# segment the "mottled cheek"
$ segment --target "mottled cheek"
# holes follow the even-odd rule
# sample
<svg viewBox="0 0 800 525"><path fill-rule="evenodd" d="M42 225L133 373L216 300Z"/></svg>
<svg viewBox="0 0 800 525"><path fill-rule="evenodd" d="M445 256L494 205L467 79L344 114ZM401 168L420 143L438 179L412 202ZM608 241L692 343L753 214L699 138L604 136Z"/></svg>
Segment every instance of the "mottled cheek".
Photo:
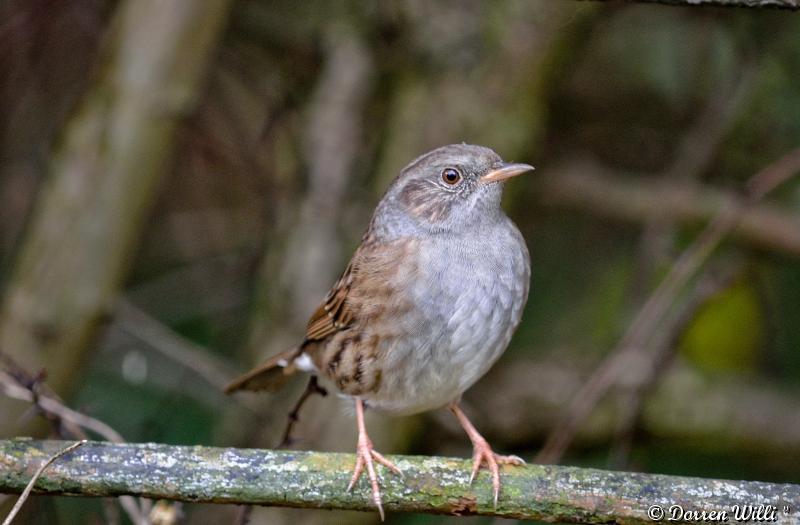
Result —
<svg viewBox="0 0 800 525"><path fill-rule="evenodd" d="M400 199L409 213L417 219L435 223L446 219L450 213L453 201L456 196L441 190L429 182L418 180L412 180L407 183L401 192Z"/></svg>

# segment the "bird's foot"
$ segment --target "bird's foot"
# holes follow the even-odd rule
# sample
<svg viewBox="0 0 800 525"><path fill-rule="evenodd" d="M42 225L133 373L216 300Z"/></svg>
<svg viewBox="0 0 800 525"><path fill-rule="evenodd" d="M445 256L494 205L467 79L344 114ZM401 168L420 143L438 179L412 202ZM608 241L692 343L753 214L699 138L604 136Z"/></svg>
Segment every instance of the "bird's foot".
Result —
<svg viewBox="0 0 800 525"><path fill-rule="evenodd" d="M366 468L372 491L373 500L379 512L382 522L385 518L380 489L374 462L376 462L386 467L396 474L402 477L403 473L399 468L381 454L374 450L373 445L367 434L363 424L363 410L357 403L357 414L359 417L359 431L356 455L356 463L353 474L347 489L349 493L355 485Z"/></svg>
<svg viewBox="0 0 800 525"><path fill-rule="evenodd" d="M507 456L495 454L485 438L478 432L456 402L448 407L458 419L473 444L473 466L469 482L470 486L478 474L482 465L485 464L489 470L492 477L492 481L494 498L493 500L495 509L497 506L501 487L500 478L499 465L506 464L519 466L525 464L524 460L516 456L511 455Z"/></svg>
<svg viewBox="0 0 800 525"><path fill-rule="evenodd" d="M503 464L519 466L525 464L524 460L518 456L510 455L501 455L494 453L487 441L481 437L478 439L473 439L473 466L469 482L471 486L478 473L482 465L486 465L489 470L492 477L492 482L494 497L494 505L496 509L498 503L501 484L500 479L499 465Z"/></svg>

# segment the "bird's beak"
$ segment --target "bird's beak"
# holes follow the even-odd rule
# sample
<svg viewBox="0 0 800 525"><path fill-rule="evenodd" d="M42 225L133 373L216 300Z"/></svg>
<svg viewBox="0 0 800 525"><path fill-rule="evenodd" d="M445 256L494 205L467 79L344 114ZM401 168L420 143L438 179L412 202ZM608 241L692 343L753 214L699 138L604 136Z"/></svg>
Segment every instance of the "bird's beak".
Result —
<svg viewBox="0 0 800 525"><path fill-rule="evenodd" d="M502 181L515 176L534 170L534 167L526 164L516 163L502 163L499 168L493 169L478 179L483 183L486 183Z"/></svg>

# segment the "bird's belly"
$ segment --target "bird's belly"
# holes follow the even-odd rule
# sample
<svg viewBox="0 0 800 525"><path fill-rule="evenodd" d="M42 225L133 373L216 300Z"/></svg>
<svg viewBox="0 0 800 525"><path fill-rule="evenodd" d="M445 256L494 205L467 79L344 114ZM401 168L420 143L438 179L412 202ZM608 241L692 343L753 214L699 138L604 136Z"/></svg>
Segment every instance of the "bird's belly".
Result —
<svg viewBox="0 0 800 525"><path fill-rule="evenodd" d="M528 292L529 272L526 247L516 245L504 250L503 257L496 252L462 254L457 248L450 253L430 253L421 268L428 268L421 273L413 292L415 307L412 313L402 318L403 331L414 335L396 341L386 353L388 365L384 368L381 388L372 396L366 398L369 404L385 411L402 414L409 414L437 408L455 400L484 374L505 350L519 321Z"/></svg>

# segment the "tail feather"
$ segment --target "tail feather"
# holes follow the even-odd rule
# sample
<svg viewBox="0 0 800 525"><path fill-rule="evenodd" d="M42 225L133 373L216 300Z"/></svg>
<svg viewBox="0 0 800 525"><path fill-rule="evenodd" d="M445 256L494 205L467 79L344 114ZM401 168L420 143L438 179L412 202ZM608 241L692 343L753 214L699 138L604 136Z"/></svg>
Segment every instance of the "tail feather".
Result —
<svg viewBox="0 0 800 525"><path fill-rule="evenodd" d="M225 387L224 392L228 394L241 390L256 391L266 390L272 392L279 390L297 370L292 363L301 352L298 348L274 355L253 369L237 378Z"/></svg>

